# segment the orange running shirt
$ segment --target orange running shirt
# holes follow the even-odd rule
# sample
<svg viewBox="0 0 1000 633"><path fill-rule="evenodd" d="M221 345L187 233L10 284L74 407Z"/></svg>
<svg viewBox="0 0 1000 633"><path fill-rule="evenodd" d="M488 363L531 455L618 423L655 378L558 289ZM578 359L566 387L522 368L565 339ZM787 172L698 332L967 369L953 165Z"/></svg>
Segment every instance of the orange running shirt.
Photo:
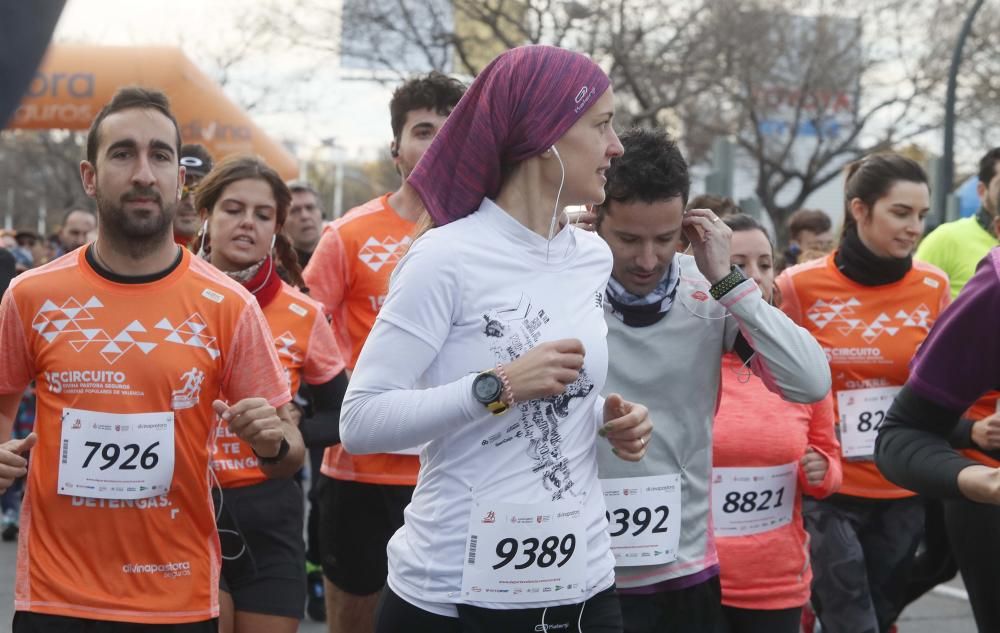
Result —
<svg viewBox="0 0 1000 633"><path fill-rule="evenodd" d="M342 217L327 226L303 276L312 296L321 303L332 319L332 325L341 349L352 351L348 366L353 369L385 298L391 274L412 240L416 225L400 216L388 203L390 193L349 211ZM351 455L338 444L326 449L321 472L331 478L369 483L393 485L415 485L419 468L418 456L393 454Z"/></svg>
<svg viewBox="0 0 1000 633"><path fill-rule="evenodd" d="M281 289L273 300L262 309L272 334L278 357L284 368L291 394L297 394L301 381L315 385L327 383L343 371L345 364L320 305L290 285L282 282ZM248 486L263 482L268 478L260 468L251 447L232 433L226 424L219 422L213 467L222 488L230 488Z"/></svg>
<svg viewBox="0 0 1000 633"><path fill-rule="evenodd" d="M936 267L914 260L912 269L899 282L878 286L864 286L849 279L838 270L832 254L824 258L795 266L782 273L776 281L782 297L782 309L793 321L810 331L824 349L830 362L835 403L837 391L904 385L909 374L909 363L931 327L950 300L948 277ZM843 482L839 492L850 496L887 499L914 496L912 492L895 486L883 477L872 461L850 461L843 459Z"/></svg>
<svg viewBox="0 0 1000 633"><path fill-rule="evenodd" d="M34 379L37 397L35 429L39 439L31 454L27 490L22 508L15 592L15 610L83 618L143 623L181 623L217 618L220 553L210 492L209 464L217 425L211 402L218 397L233 402L249 397L263 397L276 407L291 400L265 321L253 296L214 268L184 250L179 265L164 278L149 283L121 284L103 278L87 263L84 247L15 279L0 305L0 394L20 393ZM173 413L174 465L170 491L164 495L132 500L69 496L56 491L61 462L64 407L108 414ZM121 425L114 431L142 435L142 430Z"/></svg>

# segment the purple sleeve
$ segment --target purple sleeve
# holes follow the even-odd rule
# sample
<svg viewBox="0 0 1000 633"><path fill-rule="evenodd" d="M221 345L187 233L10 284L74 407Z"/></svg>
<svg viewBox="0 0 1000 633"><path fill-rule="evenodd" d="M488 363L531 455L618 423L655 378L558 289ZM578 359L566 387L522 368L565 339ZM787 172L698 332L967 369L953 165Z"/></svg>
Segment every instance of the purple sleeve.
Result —
<svg viewBox="0 0 1000 633"><path fill-rule="evenodd" d="M1000 329L996 326L1000 313L1000 249L994 248L980 263L975 274L964 287L955 302L944 311L917 352L912 363L908 386L918 395L948 408L959 410L966 410L984 393L1000 386Z"/></svg>

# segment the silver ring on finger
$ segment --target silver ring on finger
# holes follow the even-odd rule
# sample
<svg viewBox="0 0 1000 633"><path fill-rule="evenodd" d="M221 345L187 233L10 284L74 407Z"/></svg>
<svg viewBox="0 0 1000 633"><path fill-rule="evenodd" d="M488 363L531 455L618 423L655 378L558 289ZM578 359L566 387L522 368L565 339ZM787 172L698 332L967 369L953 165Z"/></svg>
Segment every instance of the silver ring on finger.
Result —
<svg viewBox="0 0 1000 633"><path fill-rule="evenodd" d="M639 440L642 448L645 448L646 444L646 440L642 437L640 437Z"/></svg>

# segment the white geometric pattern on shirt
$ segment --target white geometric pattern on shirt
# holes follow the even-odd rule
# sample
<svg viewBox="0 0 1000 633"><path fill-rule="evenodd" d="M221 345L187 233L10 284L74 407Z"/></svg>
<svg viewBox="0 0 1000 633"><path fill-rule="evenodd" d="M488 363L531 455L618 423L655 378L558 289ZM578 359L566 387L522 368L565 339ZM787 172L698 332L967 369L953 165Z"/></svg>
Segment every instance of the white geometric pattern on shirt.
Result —
<svg viewBox="0 0 1000 633"><path fill-rule="evenodd" d="M278 356L291 359L293 363L302 363L302 354L300 349L295 346L297 340L291 332L287 331L274 338L274 342Z"/></svg>
<svg viewBox="0 0 1000 633"><path fill-rule="evenodd" d="M50 300L45 302L33 319L32 328L50 343L61 334L76 334L68 342L75 351L80 352L88 346L103 344L99 352L106 362L113 364L130 350L136 348L147 354L157 347L157 343L136 340L132 334L148 331L138 320L134 320L113 337L102 328L96 327L85 327L97 320L90 311L105 307L98 298L93 296L82 304L71 296L60 307Z"/></svg>
<svg viewBox="0 0 1000 633"><path fill-rule="evenodd" d="M928 318L931 312L927 306L922 303L910 312L900 309L892 318L884 311L869 324L862 319L854 318L855 308L862 305L856 298L852 297L845 301L840 299L834 299L830 301L818 300L806 311L806 316L821 330L831 323L844 337L859 329L863 339L870 344L884 334L893 336L903 327L916 327L929 330Z"/></svg>
<svg viewBox="0 0 1000 633"><path fill-rule="evenodd" d="M358 255L359 259L375 272L379 271L384 265L397 263L412 240L408 235L400 240L388 236L381 242L374 237L370 237L361 248Z"/></svg>
<svg viewBox="0 0 1000 633"><path fill-rule="evenodd" d="M162 319L155 325L156 329L166 330L170 332L164 339L169 342L205 349L213 360L220 356L220 351L215 347L216 337L208 335L206 331L207 326L203 318L197 313L192 313L185 321L175 328L166 317Z"/></svg>

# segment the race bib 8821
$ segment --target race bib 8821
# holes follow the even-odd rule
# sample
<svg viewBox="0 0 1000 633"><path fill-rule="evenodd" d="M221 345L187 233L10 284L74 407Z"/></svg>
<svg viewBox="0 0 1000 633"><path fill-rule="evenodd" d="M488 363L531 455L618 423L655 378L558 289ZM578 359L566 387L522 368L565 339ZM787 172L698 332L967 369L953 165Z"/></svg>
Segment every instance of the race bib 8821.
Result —
<svg viewBox="0 0 1000 633"><path fill-rule="evenodd" d="M712 490L712 519L714 526L714 534L718 537L744 536L774 530L790 523L792 519L796 494L798 462L769 467L713 467Z"/></svg>

